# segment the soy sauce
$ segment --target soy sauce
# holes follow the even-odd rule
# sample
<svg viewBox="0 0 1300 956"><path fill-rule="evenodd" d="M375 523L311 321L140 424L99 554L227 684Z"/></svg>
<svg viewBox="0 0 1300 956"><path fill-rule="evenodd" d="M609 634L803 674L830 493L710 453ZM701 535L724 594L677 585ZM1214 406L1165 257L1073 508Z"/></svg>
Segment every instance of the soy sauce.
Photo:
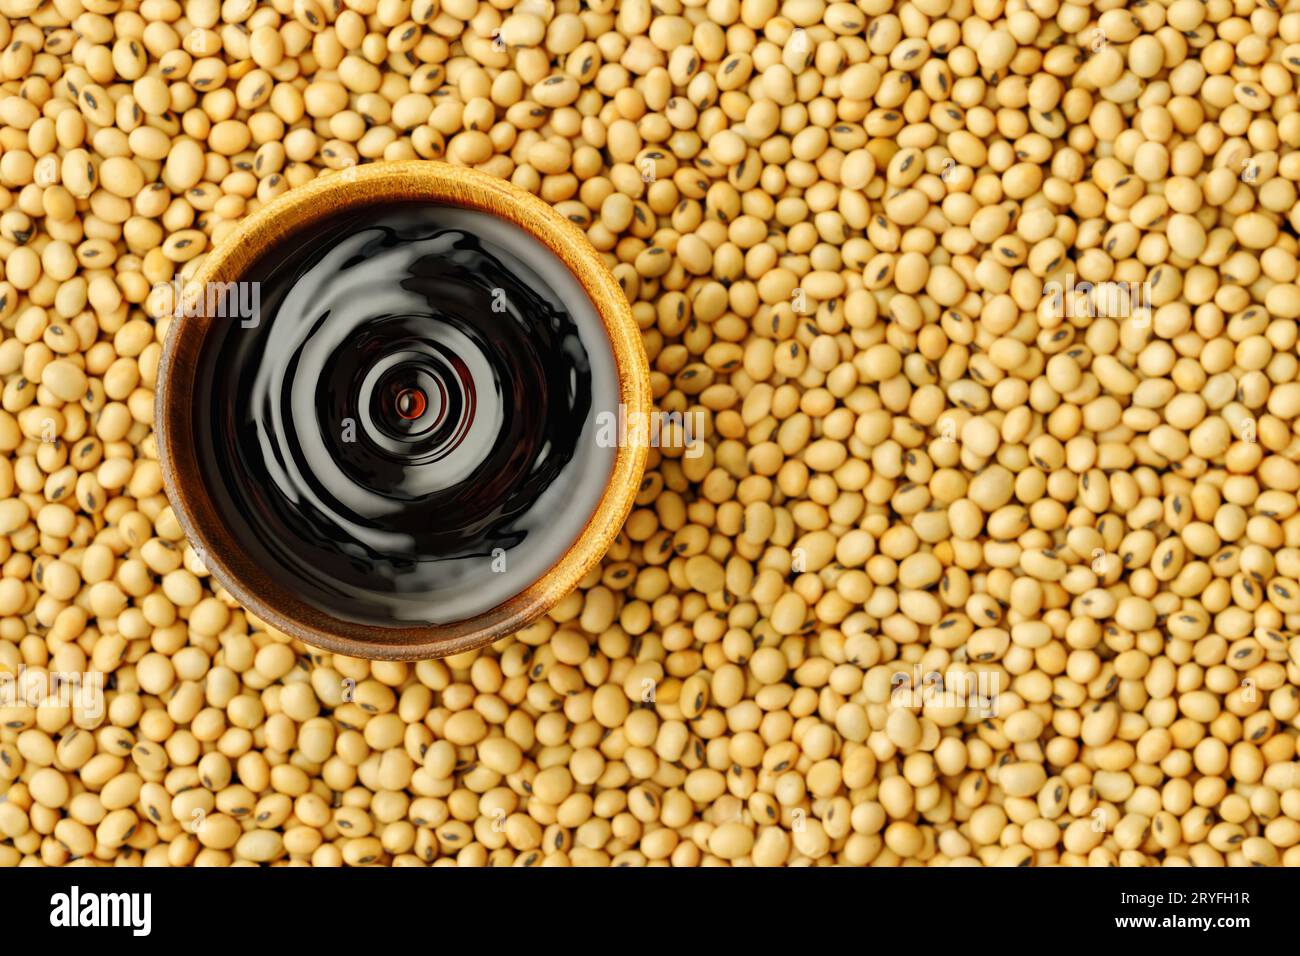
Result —
<svg viewBox="0 0 1300 956"><path fill-rule="evenodd" d="M595 511L612 469L616 450L597 439L602 416L617 414L618 387L613 355L598 314L581 286L555 255L517 227L481 212L425 203L387 203L341 213L288 237L241 278L256 284L260 309L254 322L214 318L196 380L195 435L201 465L223 518L245 554L302 600L339 619L372 626L410 627L458 622L493 608L538 579L565 553Z"/></svg>

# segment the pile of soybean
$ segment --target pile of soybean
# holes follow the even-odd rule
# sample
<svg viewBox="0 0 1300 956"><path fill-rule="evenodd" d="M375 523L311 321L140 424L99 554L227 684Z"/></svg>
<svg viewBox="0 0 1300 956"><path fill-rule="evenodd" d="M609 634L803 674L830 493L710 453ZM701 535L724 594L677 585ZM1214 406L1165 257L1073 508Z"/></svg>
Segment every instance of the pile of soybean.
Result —
<svg viewBox="0 0 1300 956"><path fill-rule="evenodd" d="M1297 357L1300 10L1269 0L858 0L0 0L0 673L104 675L104 710L14 698L0 706L0 865L1300 865L1300 361ZM543 620L483 651L423 664L370 663L311 650L256 621L208 576L164 497L151 421L170 292L244 216L293 187L365 162L415 158L477 166L541 196L584 230L621 282L643 333L659 410L700 414L704 449L656 448L634 511L603 565Z"/></svg>

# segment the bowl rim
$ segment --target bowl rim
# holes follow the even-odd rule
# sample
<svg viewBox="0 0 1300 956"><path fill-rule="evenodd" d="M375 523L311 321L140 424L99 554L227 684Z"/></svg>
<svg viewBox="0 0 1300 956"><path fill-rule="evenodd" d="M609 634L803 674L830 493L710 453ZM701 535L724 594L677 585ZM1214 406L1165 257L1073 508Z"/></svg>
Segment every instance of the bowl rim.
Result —
<svg viewBox="0 0 1300 956"><path fill-rule="evenodd" d="M535 195L485 172L430 160L407 160L350 167L291 189L243 219L206 257L179 290L181 308L156 320L168 323L157 375L154 430L166 496L190 544L195 545L207 570L245 609L276 630L326 651L372 660L417 660L446 657L478 648L505 637L553 608L599 563L620 532L638 494L649 452L648 419L652 405L649 371L640 331L621 287L580 228ZM208 283L237 281L253 261L293 231L341 210L385 201L421 201L447 204L488 213L519 227L555 254L580 284L601 320L615 361L620 403L629 423L627 440L619 442L602 497L571 545L537 580L504 602L471 618L450 624L395 628L343 621L295 597L246 556L214 506L193 448L193 395L197 356L215 320L200 308Z"/></svg>

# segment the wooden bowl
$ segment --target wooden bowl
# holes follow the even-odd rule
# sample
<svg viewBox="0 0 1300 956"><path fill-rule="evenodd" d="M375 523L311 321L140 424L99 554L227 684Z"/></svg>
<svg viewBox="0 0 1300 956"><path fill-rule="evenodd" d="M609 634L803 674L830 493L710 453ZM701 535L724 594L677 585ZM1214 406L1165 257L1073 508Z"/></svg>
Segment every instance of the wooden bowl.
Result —
<svg viewBox="0 0 1300 956"><path fill-rule="evenodd" d="M269 625L304 642L342 654L368 659L413 660L442 657L483 646L515 631L554 607L600 560L621 529L638 491L649 451L644 429L636 426L616 450L612 472L598 506L567 551L541 577L513 597L484 613L452 624L411 627L376 627L340 620L303 601L244 554L214 504L194 449L194 386L199 357L214 321L201 307L208 284L234 282L292 232L349 208L393 201L435 202L485 212L518 226L561 259L592 301L607 333L618 376L621 402L631 423L647 423L651 407L649 373L641 336L624 293L581 230L537 197L485 173L429 160L365 165L314 180L279 197L243 221L224 242L209 252L181 293L185 310L170 320L158 377L155 431L166 492L179 521L214 577L246 608Z"/></svg>

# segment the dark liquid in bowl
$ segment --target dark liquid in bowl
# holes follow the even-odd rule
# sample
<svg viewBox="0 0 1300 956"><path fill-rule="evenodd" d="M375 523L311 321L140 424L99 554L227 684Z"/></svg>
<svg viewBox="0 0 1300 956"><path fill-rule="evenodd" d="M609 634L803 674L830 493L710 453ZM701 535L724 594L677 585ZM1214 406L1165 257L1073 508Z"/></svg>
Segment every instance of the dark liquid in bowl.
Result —
<svg viewBox="0 0 1300 956"><path fill-rule="evenodd" d="M368 625L400 627L453 623L491 609L536 581L562 556L594 513L612 469L616 449L597 439L607 415L616 415L619 391L612 350L591 300L555 255L519 229L484 213L429 204L395 202L342 213L282 241L242 279L257 284L257 322L215 318L195 383L195 436L200 465L225 523L247 555L292 594L337 619Z"/></svg>

